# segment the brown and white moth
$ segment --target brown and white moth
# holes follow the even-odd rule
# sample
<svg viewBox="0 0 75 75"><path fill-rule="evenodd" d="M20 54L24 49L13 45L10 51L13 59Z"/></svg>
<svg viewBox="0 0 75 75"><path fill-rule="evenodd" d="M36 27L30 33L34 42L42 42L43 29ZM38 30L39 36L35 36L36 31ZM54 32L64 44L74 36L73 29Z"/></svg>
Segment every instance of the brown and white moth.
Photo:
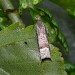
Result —
<svg viewBox="0 0 75 75"><path fill-rule="evenodd" d="M47 30L45 26L40 17L37 17L36 29L37 33L38 44L40 51L40 56L41 60L50 59L51 59L50 52L50 47L48 41L47 34Z"/></svg>

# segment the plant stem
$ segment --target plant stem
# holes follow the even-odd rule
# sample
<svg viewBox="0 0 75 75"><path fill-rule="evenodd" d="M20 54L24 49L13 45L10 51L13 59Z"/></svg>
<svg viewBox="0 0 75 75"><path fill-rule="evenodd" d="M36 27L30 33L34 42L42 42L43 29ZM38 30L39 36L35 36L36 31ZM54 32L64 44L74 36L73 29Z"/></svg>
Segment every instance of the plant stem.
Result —
<svg viewBox="0 0 75 75"><path fill-rule="evenodd" d="M8 16L13 23L15 22L19 22L19 23L24 25L25 26L19 16L18 12L17 11L13 11L13 12L6 13L8 14ZM4 10L4 11L9 10L14 10L15 9L10 0L0 0L0 2Z"/></svg>

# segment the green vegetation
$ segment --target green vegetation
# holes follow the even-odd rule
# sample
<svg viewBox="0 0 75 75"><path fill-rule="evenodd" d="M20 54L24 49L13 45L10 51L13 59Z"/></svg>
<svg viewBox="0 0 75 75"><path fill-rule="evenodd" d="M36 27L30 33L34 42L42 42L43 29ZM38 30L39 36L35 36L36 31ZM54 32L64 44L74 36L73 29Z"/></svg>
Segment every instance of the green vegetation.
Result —
<svg viewBox="0 0 75 75"><path fill-rule="evenodd" d="M18 11L16 11L10 0L0 0L0 32L0 75L69 75L74 75L75 73L75 67L69 63L65 63L61 53L58 47L54 46L54 43L57 42L57 43L62 45L64 49L64 53L68 53L68 45L66 40L62 32L60 31L59 26L55 19L53 17L52 13L45 9L37 6L35 5L37 4L43 1L44 0L19 0L17 3L19 4ZM37 37L36 30L35 26L37 22L37 18L39 15L42 21L45 25L47 29L48 39L50 47L51 60L44 61L42 62L40 58L38 45L37 41ZM33 25L31 25L27 26L27 25L23 23L22 18L21 20L20 15L24 12L22 11L27 9L29 11L33 21ZM55 0L50 0L52 1L56 3L57 3ZM61 5L61 2L58 3L59 4ZM63 5L64 7L66 6L64 5ZM69 4L70 6L70 3Z"/></svg>

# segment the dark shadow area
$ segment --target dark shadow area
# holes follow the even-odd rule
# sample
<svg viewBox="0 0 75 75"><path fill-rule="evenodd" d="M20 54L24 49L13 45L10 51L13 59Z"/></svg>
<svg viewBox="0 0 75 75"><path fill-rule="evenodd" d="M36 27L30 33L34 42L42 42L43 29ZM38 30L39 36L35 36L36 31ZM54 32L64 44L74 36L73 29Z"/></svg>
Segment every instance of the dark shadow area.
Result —
<svg viewBox="0 0 75 75"><path fill-rule="evenodd" d="M46 58L41 60L43 61L41 62L47 61L51 61L51 59L50 58Z"/></svg>

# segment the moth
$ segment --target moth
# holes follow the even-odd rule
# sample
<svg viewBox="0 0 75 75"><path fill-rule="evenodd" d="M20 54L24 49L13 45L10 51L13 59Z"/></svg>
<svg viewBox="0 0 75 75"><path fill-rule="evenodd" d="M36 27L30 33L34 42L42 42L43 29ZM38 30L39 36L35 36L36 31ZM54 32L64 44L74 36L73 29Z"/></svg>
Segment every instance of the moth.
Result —
<svg viewBox="0 0 75 75"><path fill-rule="evenodd" d="M47 30L45 26L40 17L37 17L36 30L37 34L38 44L40 52L40 57L42 61L47 59L51 59L50 50L50 48L47 36L49 36L47 34Z"/></svg>

